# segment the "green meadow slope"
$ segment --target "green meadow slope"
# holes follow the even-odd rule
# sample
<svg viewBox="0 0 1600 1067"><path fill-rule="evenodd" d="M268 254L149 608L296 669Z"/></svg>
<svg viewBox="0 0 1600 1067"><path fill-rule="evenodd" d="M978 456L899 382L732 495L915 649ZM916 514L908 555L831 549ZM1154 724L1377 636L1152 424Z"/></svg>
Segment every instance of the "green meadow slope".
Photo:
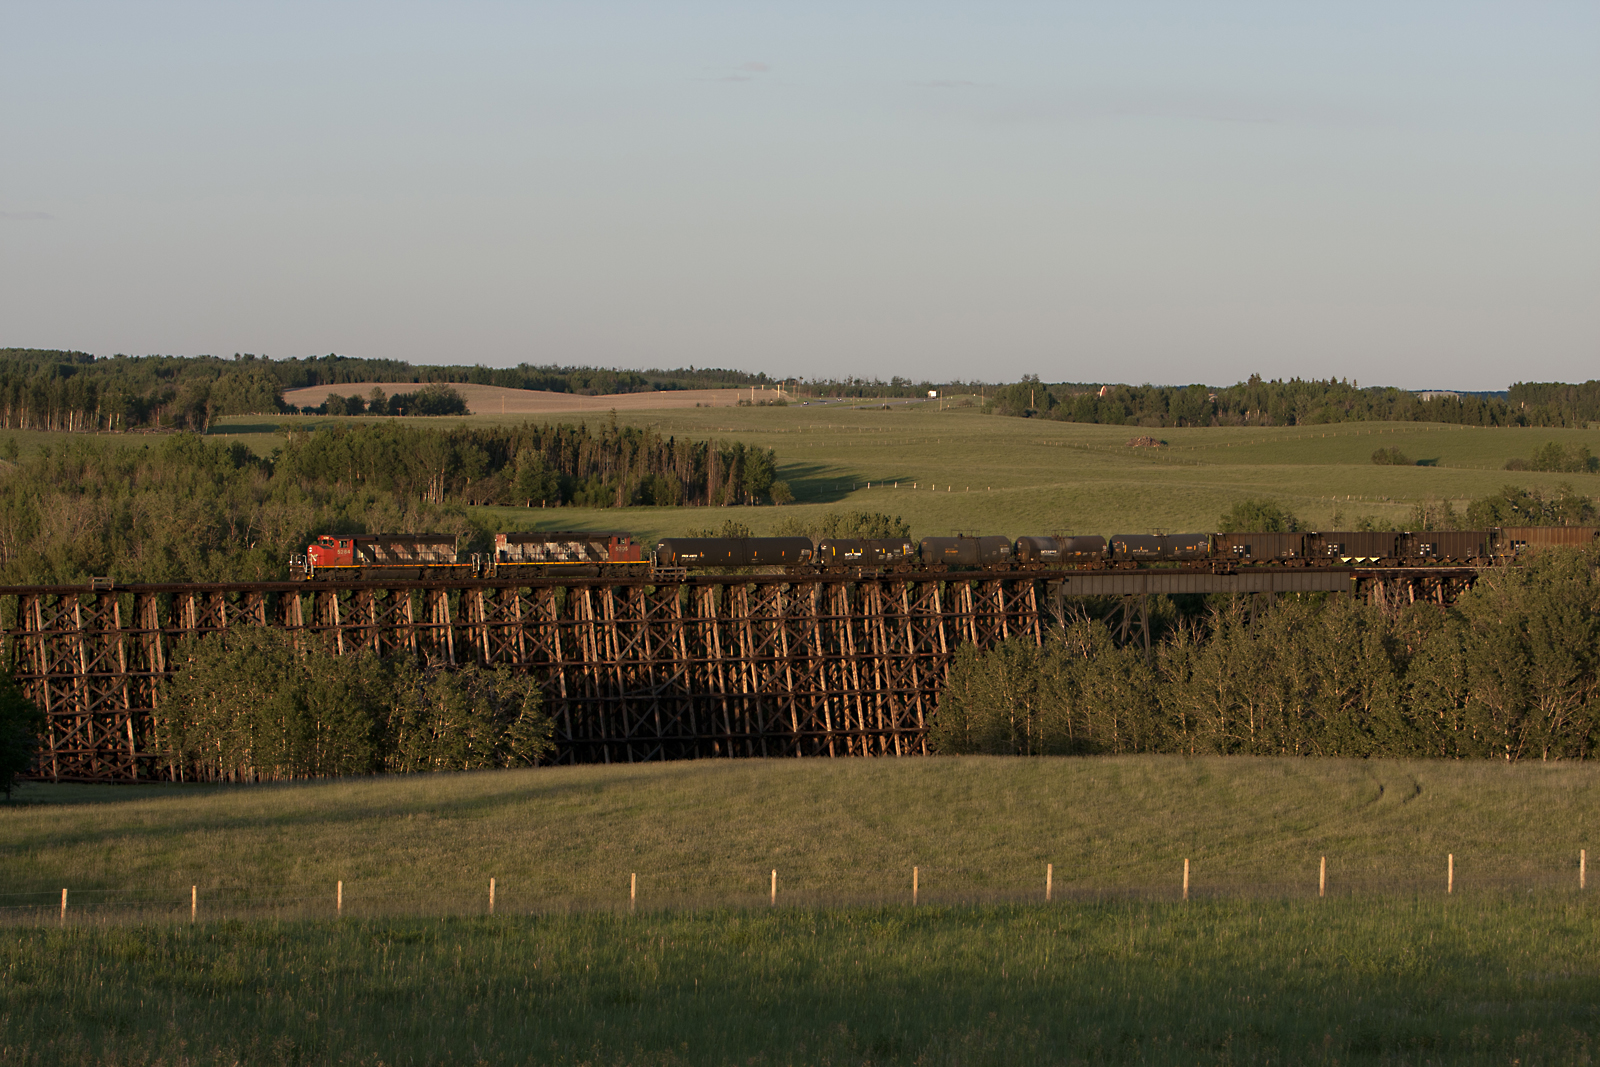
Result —
<svg viewBox="0 0 1600 1067"><path fill-rule="evenodd" d="M494 524L519 528L623 529L651 539L738 519L760 535L786 521L840 509L882 511L905 517L917 537L953 533L1129 532L1210 530L1235 502L1250 497L1276 498L1315 526L1349 525L1364 516L1403 522L1416 504L1452 500L1459 509L1509 483L1546 489L1567 481L1589 496L1600 496L1600 476L1504 471L1506 460L1526 457L1548 440L1600 452L1600 430L1500 429L1405 423L1344 423L1324 427L1147 429L986 416L975 407L832 405L689 409L624 413L623 421L679 436L732 438L775 450L797 502L787 508L683 509L566 509L533 517L517 507L477 509ZM1372 452L1392 447L1427 465L1381 466L1371 463ZM1148 434L1168 443L1157 449L1129 447L1126 442ZM438 423L488 424L514 420L485 415ZM264 450L273 436L253 432L242 437ZM597 424L611 416L591 413L580 418Z"/></svg>
<svg viewBox="0 0 1600 1067"><path fill-rule="evenodd" d="M1189 858L1196 892L1303 894L1315 886L1319 857L1326 855L1335 893L1443 889L1446 853L1454 853L1461 886L1575 886L1578 855L1600 819L1600 767L1576 763L1480 763L1155 757L742 761L553 768L264 786L23 787L21 798L50 802L0 808L0 878L15 905L54 901L64 885L85 905L140 896L186 904L193 884L210 909L312 895L312 913L328 910L335 881L345 881L347 906L358 912L480 911L489 877L497 879L500 906L515 911L622 904L635 872L642 901L663 905L745 904L766 900L771 869L778 869L781 899L792 902L904 900L917 865L925 900L1035 899L1050 863L1058 891L1173 895Z"/></svg>
<svg viewBox="0 0 1600 1067"><path fill-rule="evenodd" d="M1588 764L1146 758L747 761L566 768L255 787L25 787L16 806L0 807L0 879L10 925L0 943L0 1061L9 1064L957 1064L1074 1063L1565 1064L1593 1062L1600 1030L1599 911L1577 879L1577 856L1600 817L1600 769ZM1328 856L1329 897L1317 897L1317 860ZM1193 899L1179 900L1183 859L1191 860ZM1044 864L1054 863L1054 902L1044 903ZM638 872L639 911L627 910L629 875ZM1445 894L1445 855L1455 855L1455 893ZM61 885L73 891L65 923L56 912ZM911 867L920 867L920 901L911 906ZM189 886L198 886L198 922L189 923ZM488 878L497 878L497 911L488 916ZM779 871L778 908L768 905L772 869ZM343 880L344 915L335 917L335 882Z"/></svg>

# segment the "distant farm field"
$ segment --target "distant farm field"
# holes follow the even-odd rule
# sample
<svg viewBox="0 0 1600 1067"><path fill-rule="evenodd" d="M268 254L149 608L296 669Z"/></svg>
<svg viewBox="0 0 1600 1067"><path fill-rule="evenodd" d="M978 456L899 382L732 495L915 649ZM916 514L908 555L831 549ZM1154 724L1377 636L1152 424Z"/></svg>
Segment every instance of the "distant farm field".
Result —
<svg viewBox="0 0 1600 1067"><path fill-rule="evenodd" d="M1302 1063L1586 1063L1600 1052L1597 888L1578 889L1577 856L1600 817L1600 769L1589 766L1167 758L994 759L771 761L568 768L263 787L25 787L20 805L0 808L0 874L10 926L0 938L0 1060L8 1064L417 1063L727 1064ZM1318 860L1328 856L1328 897L1317 897ZM1191 860L1192 899L1180 900L1183 859ZM65 923L56 911L61 885L74 887ZM1054 864L1053 901L1044 902L1044 864ZM1455 855L1455 892L1446 894L1446 855ZM497 911L488 915L488 878L497 878ZM638 873L638 911L627 909L632 874Z"/></svg>
<svg viewBox="0 0 1600 1067"><path fill-rule="evenodd" d="M798 502L789 508L743 508L708 516L703 510L637 509L538 516L538 525L625 529L653 537L735 518L761 534L791 516L843 508L883 511L905 517L916 536L969 533L1208 531L1235 502L1250 497L1276 498L1314 526L1352 525L1363 516L1403 522L1417 503L1450 500L1459 508L1510 483L1547 488L1567 480L1589 495L1600 495L1600 476L1505 472L1504 464L1552 440L1600 451L1600 431L1472 428L1413 424L1343 424L1325 427L1266 429L1217 428L1150 430L985 416L972 409L939 410L929 404L883 410L856 407L695 409L634 417L666 434L729 437L775 449ZM1396 448L1429 466L1374 466L1370 455L1379 448ZM503 525L528 521L518 509L496 509L493 517ZM1162 448L1129 447L1127 441L1149 434L1168 443Z"/></svg>
<svg viewBox="0 0 1600 1067"><path fill-rule="evenodd" d="M791 507L564 509L475 508L491 526L518 529L624 530L652 539L738 520L760 535L793 518L807 519L835 509L881 511L904 517L916 536L968 533L1018 535L1057 532L1209 531L1238 500L1263 496L1281 502L1314 527L1353 526L1362 516L1404 523L1418 503L1453 502L1458 509L1509 484L1547 489L1566 481L1588 496L1600 496L1600 475L1506 472L1504 465L1551 441L1600 453L1600 429L1502 429L1407 423L1349 423L1307 427L1155 429L1080 424L982 415L978 398L879 405L833 402L783 407L726 407L569 411L560 413L409 420L414 425L447 426L556 421L645 425L667 435L737 440L777 450L780 472L798 498ZM369 419L239 416L219 421L212 439L240 441L263 456L282 443L281 425L300 429ZM83 435L12 433L23 452L85 439ZM106 435L89 439L124 447L157 446L157 434ZM1370 461L1377 448L1393 448L1426 465L1378 466ZM1148 435L1166 443L1159 448L1129 447L1128 441Z"/></svg>

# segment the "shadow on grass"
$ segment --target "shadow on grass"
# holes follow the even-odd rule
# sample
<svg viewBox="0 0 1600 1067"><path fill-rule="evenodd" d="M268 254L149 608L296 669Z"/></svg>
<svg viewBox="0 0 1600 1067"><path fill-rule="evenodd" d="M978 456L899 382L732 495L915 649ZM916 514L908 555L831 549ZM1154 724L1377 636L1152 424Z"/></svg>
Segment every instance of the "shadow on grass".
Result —
<svg viewBox="0 0 1600 1067"><path fill-rule="evenodd" d="M779 474L789 485L794 494L796 503L809 504L829 504L842 502L870 482L873 486L901 484L910 485L910 476L895 473L876 475L869 478L861 474L818 465L804 465L786 464L781 467Z"/></svg>

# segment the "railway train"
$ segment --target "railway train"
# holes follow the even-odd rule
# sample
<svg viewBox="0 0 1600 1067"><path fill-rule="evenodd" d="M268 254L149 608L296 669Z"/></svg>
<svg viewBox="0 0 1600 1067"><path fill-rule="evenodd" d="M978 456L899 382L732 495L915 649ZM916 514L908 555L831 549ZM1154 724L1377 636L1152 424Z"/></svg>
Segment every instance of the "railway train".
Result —
<svg viewBox="0 0 1600 1067"><path fill-rule="evenodd" d="M1233 570L1240 567L1415 566L1488 566L1540 547L1585 547L1600 538L1600 527L1510 527L1471 531L1420 531L1253 532L1042 536L964 536L880 539L811 539L803 537L665 538L650 552L629 534L580 532L496 533L492 553L459 553L454 536L419 534L323 535L290 561L293 579L644 575L683 576L691 570L772 569L812 571L1011 570L1047 569L1116 570L1154 566Z"/></svg>

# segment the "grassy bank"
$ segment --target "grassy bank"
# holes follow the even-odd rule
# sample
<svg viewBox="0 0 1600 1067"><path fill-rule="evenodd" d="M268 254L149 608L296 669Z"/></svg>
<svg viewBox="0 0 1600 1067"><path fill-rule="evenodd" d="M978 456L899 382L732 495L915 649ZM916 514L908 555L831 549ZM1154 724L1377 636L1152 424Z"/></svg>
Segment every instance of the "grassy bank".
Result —
<svg viewBox="0 0 1600 1067"><path fill-rule="evenodd" d="M1052 863L1058 895L1116 893L1172 899L1189 858L1195 894L1314 895L1320 857L1328 856L1330 893L1443 892L1447 853L1455 856L1457 888L1575 888L1579 850L1600 848L1590 836L1600 821L1600 766L1575 763L1483 763L1155 757L966 759L750 761L552 768L269 786L22 787L18 806L0 806L0 881L7 906L53 906L66 885L76 909L135 899L186 916L193 885L207 913L248 913L251 903L290 902L286 914L331 915L335 882L343 880L347 915L479 913L493 876L502 913L625 906L631 874L638 873L639 899L650 906L706 907L764 903L776 867L782 903L894 902L909 899L912 866L918 866L923 901L1032 900L1042 896L1045 866Z"/></svg>
<svg viewBox="0 0 1600 1067"><path fill-rule="evenodd" d="M731 762L559 768L270 786L25 786L0 813L0 885L9 922L0 933L0 1061L8 1064L647 1063L1585 1063L1600 1049L1597 889L1578 890L1576 860L1600 814L1600 767L1589 765L1131 757ZM1329 896L1317 897L1318 857L1329 857ZM1193 898L1179 900L1183 859L1191 860ZM1044 864L1054 864L1054 902L1043 902ZM1445 894L1445 854L1455 855L1455 893ZM767 906L771 869L779 870L779 907ZM638 872L638 912L628 912L629 875ZM65 924L56 910L62 885L73 893ZM920 903L911 906L911 867L920 867ZM189 923L190 885L198 886L198 922ZM496 914L487 914L488 878L497 881Z"/></svg>
<svg viewBox="0 0 1600 1067"><path fill-rule="evenodd" d="M1592 1062L1600 1029L1600 982L1592 947L1600 930L1594 909L1566 898L1476 894L1447 900L1141 903L1041 906L748 911L529 918L226 923L13 930L0 943L0 1060L8 1064L389 1064L446 1063L697 1064L1338 1063L1567 1064Z"/></svg>

